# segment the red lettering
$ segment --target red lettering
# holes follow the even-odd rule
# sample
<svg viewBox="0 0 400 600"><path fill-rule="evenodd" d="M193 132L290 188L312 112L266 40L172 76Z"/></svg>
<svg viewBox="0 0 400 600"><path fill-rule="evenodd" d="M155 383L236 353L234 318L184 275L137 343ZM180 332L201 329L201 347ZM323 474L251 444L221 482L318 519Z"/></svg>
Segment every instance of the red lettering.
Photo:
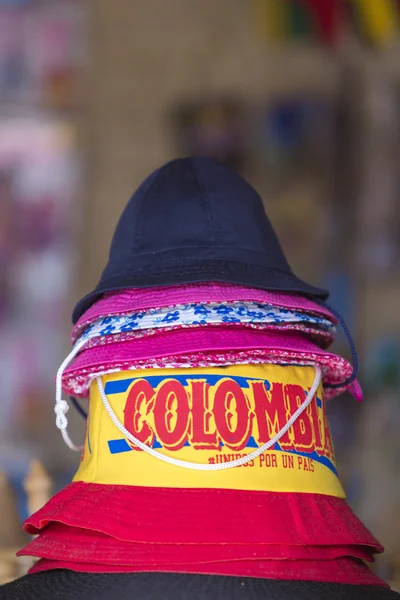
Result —
<svg viewBox="0 0 400 600"><path fill-rule="evenodd" d="M258 431L257 442L261 445L267 442L279 432L286 422L284 411L283 385L276 382L272 383L271 390L267 391L262 381L250 381L249 383L253 392L255 408L255 413ZM279 441L280 446L285 449L293 449L293 443L286 432Z"/></svg>
<svg viewBox="0 0 400 600"><path fill-rule="evenodd" d="M247 399L243 391L235 381L228 379L224 379L219 382L216 387L214 399L214 415L216 426L224 444L229 448L235 450L240 450L246 447L250 435L252 423L252 416L249 412L249 407Z"/></svg>
<svg viewBox="0 0 400 600"><path fill-rule="evenodd" d="M187 389L175 379L164 379L155 391L146 379L136 379L129 389L124 412L124 426L139 440L151 447L156 436L164 448L171 451L181 449L188 440L194 449L222 451L222 444L236 453L246 448L251 434L260 446L276 435L305 400L306 392L300 385L271 382L270 390L262 380L249 381L249 394L230 378L222 378L212 387L204 379L189 380ZM334 452L330 429L324 409L318 406L316 396L278 443L283 451L316 451L334 461ZM312 463L302 460L297 465L305 470L314 470ZM293 468L293 458L284 459L284 468ZM269 465L271 459L261 456L260 465ZM139 450L135 444L129 444L135 450ZM273 462L277 458L271 454ZM220 463L227 459L221 457Z"/></svg>
<svg viewBox="0 0 400 600"><path fill-rule="evenodd" d="M291 455L282 454L282 464L283 468L287 468L294 469L294 457Z"/></svg>
<svg viewBox="0 0 400 600"><path fill-rule="evenodd" d="M189 436L191 445L196 449L212 449L219 450L219 442L215 425L213 414L210 408L209 388L209 384L202 380L194 380L190 381L191 387L192 407L191 424Z"/></svg>
<svg viewBox="0 0 400 600"><path fill-rule="evenodd" d="M329 424L326 413L324 413L323 417L324 439L324 453L326 457L333 461L334 461L334 451L332 438Z"/></svg>
<svg viewBox="0 0 400 600"><path fill-rule="evenodd" d="M148 381L144 379L134 380L129 392L124 410L124 425L126 429L141 441L151 447L154 441L154 433L148 422L149 416L152 410L154 403L153 398L155 394L154 390ZM128 441L129 444L133 450L141 450L136 445Z"/></svg>
<svg viewBox="0 0 400 600"><path fill-rule="evenodd" d="M296 420L289 431L289 435L293 442L296 450L313 449L314 442L312 416L311 418L311 408L307 407ZM300 385L292 384L287 384L285 387L285 401L287 409L287 414L288 420L302 404L306 397L306 392Z"/></svg>
<svg viewBox="0 0 400 600"><path fill-rule="evenodd" d="M315 444L315 449L317 453L321 453L324 447L321 434L321 425L320 418L319 414L320 410L317 405L317 396L315 396L309 406L311 413L311 420L313 424Z"/></svg>
<svg viewBox="0 0 400 600"><path fill-rule="evenodd" d="M163 447L168 450L178 450L182 448L186 442L189 424L189 403L186 391L182 384L176 380L171 379L163 382L158 389L154 409L154 423L157 436Z"/></svg>

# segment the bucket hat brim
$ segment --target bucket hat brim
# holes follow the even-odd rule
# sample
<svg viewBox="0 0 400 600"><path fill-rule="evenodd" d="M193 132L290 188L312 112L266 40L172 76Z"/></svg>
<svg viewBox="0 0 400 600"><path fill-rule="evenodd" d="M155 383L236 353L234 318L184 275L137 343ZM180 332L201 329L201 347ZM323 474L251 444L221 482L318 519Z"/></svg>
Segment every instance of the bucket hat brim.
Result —
<svg viewBox="0 0 400 600"><path fill-rule="evenodd" d="M299 333L274 332L236 327L222 328L215 328L180 329L158 333L126 342L118 336L105 336L104 343L83 350L64 371L63 380L63 390L70 395L88 397L90 382L95 376L118 369L123 370L143 368L143 363L150 364L155 361L157 367L165 363L173 363L177 358L183 361L195 362L197 367L204 363L214 362L219 359L226 364L245 362L252 363L252 357L258 362L272 362L304 364L318 364L322 367L324 384L339 383L346 380L351 374L352 366L343 358L337 355L323 350L304 335ZM334 388L330 391L336 394L342 392L341 388Z"/></svg>
<svg viewBox="0 0 400 600"><path fill-rule="evenodd" d="M374 553L383 551L382 547L353 512L345 499L322 494L216 489L160 488L74 481L54 496L40 509L25 521L24 530L29 535L39 535L50 523L62 523L67 526L88 529L123 541L144 543L207 544L252 544L336 546L361 546Z"/></svg>
<svg viewBox="0 0 400 600"><path fill-rule="evenodd" d="M245 561L250 564L255 558L260 562L279 560L283 566L288 561L305 561L332 560L348 557L357 558L366 562L373 561L371 548L365 545L319 546L304 545L240 544L170 544L129 542L91 530L68 526L58 522L51 522L26 546L18 552L18 556L45 557L50 560L90 565L99 564L97 572L101 571L100 565L114 566L119 570L120 566L133 567L136 572L141 566L144 571L149 567L153 569L158 566L175 565L190 573L192 565L199 565L218 564L222 565L226 562L235 562L239 574L241 564ZM163 571L171 569L159 568ZM232 575L237 574L231 570Z"/></svg>
<svg viewBox="0 0 400 600"><path fill-rule="evenodd" d="M165 287L126 289L116 292L106 293L101 299L97 301L83 314L74 327L71 334L71 342L75 343L87 326L98 319L112 315L119 316L135 312L141 312L161 308L170 308L191 303L198 304L248 302L254 302L313 315L328 319L333 325L337 325L337 318L325 307L311 300L294 293L273 292L249 287L218 282L206 283L188 284Z"/></svg>
<svg viewBox="0 0 400 600"><path fill-rule="evenodd" d="M198 259L178 265L158 265L150 264L145 267L141 267L136 270L127 270L122 273L109 278L103 278L95 290L87 295L77 303L74 309L72 318L74 325L90 307L106 293L132 288L146 288L210 282L220 282L246 286L269 291L298 293L308 298L326 300L330 293L323 289L312 286L301 280L292 273L274 268L248 264L237 261L230 261Z"/></svg>

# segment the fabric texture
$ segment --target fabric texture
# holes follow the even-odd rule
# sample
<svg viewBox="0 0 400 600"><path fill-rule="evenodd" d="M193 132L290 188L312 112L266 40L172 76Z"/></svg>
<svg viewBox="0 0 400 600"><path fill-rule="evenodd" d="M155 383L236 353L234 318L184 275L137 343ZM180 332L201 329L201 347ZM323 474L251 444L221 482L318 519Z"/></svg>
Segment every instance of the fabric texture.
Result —
<svg viewBox="0 0 400 600"><path fill-rule="evenodd" d="M297 294L286 294L230 284L213 282L209 283L138 289L131 289L107 293L87 310L72 329L71 338L72 343L75 343L87 326L97 320L109 316L120 316L134 312L140 312L163 308L171 308L189 303L219 303L248 302L268 304L278 308L305 313L327 319L333 325L337 325L337 318L324 306Z"/></svg>
<svg viewBox="0 0 400 600"><path fill-rule="evenodd" d="M265 212L260 196L243 178L209 158L185 158L171 161L151 174L141 185L127 204L118 223L112 240L108 263L95 290L78 302L73 313L73 320L75 324L85 311L106 292L130 288L156 287L188 283L221 281L268 290L299 293L312 298L327 298L328 292L305 283L294 275L285 257L273 228Z"/></svg>
<svg viewBox="0 0 400 600"><path fill-rule="evenodd" d="M328 335L328 340L323 336L323 345L334 341L335 327L330 321L322 317L257 303L234 302L236 303L211 303L178 305L173 308L165 308L155 309L139 312L131 312L124 315L103 317L91 322L82 333L80 339L92 340L104 336L122 334L142 335L148 332L154 332L170 328L240 325L256 327L261 329L267 326L278 331L282 326L288 330L293 329L305 332L317 338L320 333L324 336Z"/></svg>
<svg viewBox="0 0 400 600"><path fill-rule="evenodd" d="M361 585L384 587L384 582L372 573L364 563L358 559L350 558L341 558L329 560L293 560L289 561L269 560L256 561L252 560L243 560L236 562L210 562L206 564L197 563L189 566L185 565L180 566L175 564L128 566L123 565L113 566L92 563L88 564L79 564L77 569L77 563L63 561L42 562L32 568L31 573L57 568L65 568L85 572L106 572L133 573L137 572L194 573L208 575L240 576L244 577L249 576L259 578L271 578L291 580L319 581L333 583L354 583Z"/></svg>
<svg viewBox="0 0 400 600"><path fill-rule="evenodd" d="M311 364L318 364L322 367L324 384L331 383L339 383L347 379L352 373L352 366L340 356L324 351L299 332L288 334L276 332L265 332L261 330L249 330L234 326L228 328L186 329L179 329L166 332L160 331L151 336L126 341L123 334L103 336L97 346L83 350L64 371L63 380L63 389L67 394L88 397L90 383L94 376L117 370L140 368L151 364L165 367L181 362L181 366L201 366L201 364L224 364L252 363L254 358L264 363L271 362ZM327 391L327 397L333 397L345 391L339 387ZM363 395L358 385L351 387L350 391L360 400Z"/></svg>
<svg viewBox="0 0 400 600"><path fill-rule="evenodd" d="M400 595L382 586L358 585L348 585L307 581L298 581L190 574L146 573L82 573L64 569L58 569L25 576L11 583L0 587L0 600L116 600L191 600L398 600Z"/></svg>
<svg viewBox="0 0 400 600"><path fill-rule="evenodd" d="M164 333L184 329L191 330L196 329L200 329L204 331L211 328L216 328L220 330L238 327L238 322L204 323L197 322L191 323L174 323L171 319L171 324L166 322L163 326L149 328L135 327L125 321L125 317L116 317L116 319L124 319L118 325L109 318L113 326L109 327L101 325L103 319L93 324L93 330L91 329L87 336L83 335L81 339L88 341L84 348L92 347L112 341L117 341L121 340L126 341L150 336L161 332ZM245 331L251 329L261 330L265 332L288 333L297 332L307 335L308 339L323 349L327 349L334 341L335 332L321 329L314 325L309 326L304 323L263 323L241 322L239 327ZM111 338L108 336L116 336Z"/></svg>
<svg viewBox="0 0 400 600"><path fill-rule="evenodd" d="M259 544L224 544L222 551L220 544L177 544L171 543L161 544L128 542L91 530L69 526L55 522L50 524L19 553L19 555L31 555L59 561L70 561L75 563L94 564L113 566L122 565L136 567L151 565L155 567L167 564L184 567L196 564L206 564L220 562L277 560L281 561L283 569L287 560L329 560L346 557L351 557L370 562L372 558L369 548L362 546L315 546Z"/></svg>
<svg viewBox="0 0 400 600"><path fill-rule="evenodd" d="M358 545L369 548L370 552L382 552L383 548L354 514L345 500L320 494L286 493L230 490L174 489L108 485L79 482L73 482L58 493L42 508L27 519L24 525L25 532L36 536L48 523L56 522L75 527L96 531L125 541L149 543L208 544L252 544L334 546Z"/></svg>
<svg viewBox="0 0 400 600"><path fill-rule="evenodd" d="M313 386L316 375L314 367L267 365L224 365L218 368L129 371L103 376L101 384L102 394L97 381L93 382L90 393L88 422L81 462L73 480L100 484L165 488L192 488L315 493L345 498L336 468L332 437L326 415L326 404L322 398L323 389L320 383L306 410L296 418L290 430L282 435L268 450L256 457L250 457L281 431L307 399L309 389ZM206 469L183 468L160 459L188 462ZM220 469L233 460L248 458L244 466ZM129 438L130 434L155 455L140 449ZM110 417L109 407L125 432Z"/></svg>

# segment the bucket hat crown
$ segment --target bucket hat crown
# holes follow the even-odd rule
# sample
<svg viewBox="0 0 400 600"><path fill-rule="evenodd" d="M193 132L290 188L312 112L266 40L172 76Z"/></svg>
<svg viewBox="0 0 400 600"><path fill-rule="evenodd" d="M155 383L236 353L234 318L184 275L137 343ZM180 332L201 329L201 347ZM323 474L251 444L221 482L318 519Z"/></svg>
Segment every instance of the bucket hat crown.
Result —
<svg viewBox="0 0 400 600"><path fill-rule="evenodd" d="M210 158L185 158L174 160L156 170L141 184L124 209L113 236L108 263L95 290L80 301L73 312L74 323L103 293L129 288L140 288L215 281L239 284L262 289L295 292L311 297L323 299L329 296L327 292L309 285L295 276L286 259L274 230L265 212L260 196L243 178Z"/></svg>

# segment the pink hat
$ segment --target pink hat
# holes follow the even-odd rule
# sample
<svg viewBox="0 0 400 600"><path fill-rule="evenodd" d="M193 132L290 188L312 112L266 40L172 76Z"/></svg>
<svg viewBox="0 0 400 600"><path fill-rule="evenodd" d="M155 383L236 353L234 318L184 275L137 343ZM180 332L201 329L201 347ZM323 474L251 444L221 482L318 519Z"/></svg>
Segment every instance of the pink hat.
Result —
<svg viewBox="0 0 400 600"><path fill-rule="evenodd" d="M117 336L103 336L101 345L82 350L64 372L63 379L63 388L66 393L85 397L89 394L90 381L97 375L116 370L125 370L139 368L202 366L213 364L229 364L269 362L307 364L319 364L322 368L324 384L337 384L347 379L352 373L352 366L340 356L324 351L301 333L266 332L262 330L233 327L228 328L186 329L178 329L171 331L160 331L153 335L136 339L132 341L119 341ZM335 396L344 391L342 387L327 390L327 398ZM357 399L362 399L361 389L357 385L350 388Z"/></svg>
<svg viewBox="0 0 400 600"><path fill-rule="evenodd" d="M285 294L241 286L221 283L213 283L209 284L195 284L153 288L131 289L120 292L107 294L88 309L78 321L72 331L71 336L73 343L81 335L86 326L99 318L112 315L116 316L135 311L142 311L150 309L176 306L192 302L197 303L248 301L258 302L292 310L306 312L325 317L335 324L337 323L336 317L327 309L314 302L296 294Z"/></svg>

